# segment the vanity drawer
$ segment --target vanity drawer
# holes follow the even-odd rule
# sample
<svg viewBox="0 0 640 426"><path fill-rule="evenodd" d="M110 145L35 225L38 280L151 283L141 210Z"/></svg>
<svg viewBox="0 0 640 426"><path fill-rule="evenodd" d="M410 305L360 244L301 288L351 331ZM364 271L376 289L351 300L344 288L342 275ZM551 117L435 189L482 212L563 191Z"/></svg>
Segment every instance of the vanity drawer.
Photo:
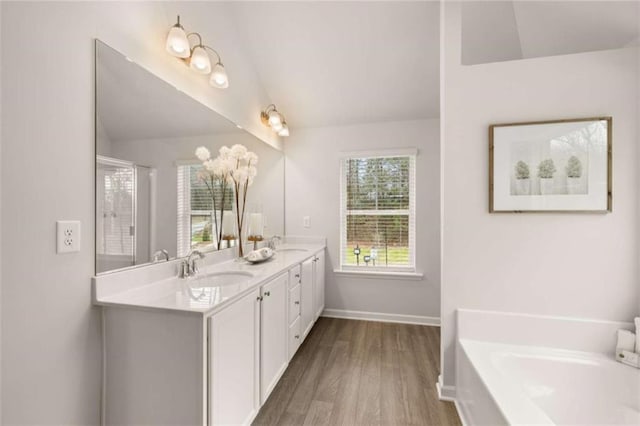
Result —
<svg viewBox="0 0 640 426"><path fill-rule="evenodd" d="M300 314L300 294L301 288L300 284L296 285L296 286L289 290L289 324L293 323L293 322Z"/></svg>
<svg viewBox="0 0 640 426"><path fill-rule="evenodd" d="M300 327L301 325L300 318L299 315L289 328L289 341L288 348L289 360L291 360L295 354L301 342L301 332Z"/></svg>
<svg viewBox="0 0 640 426"><path fill-rule="evenodd" d="M296 266L289 270L289 289L292 289L301 282L301 265L296 265Z"/></svg>

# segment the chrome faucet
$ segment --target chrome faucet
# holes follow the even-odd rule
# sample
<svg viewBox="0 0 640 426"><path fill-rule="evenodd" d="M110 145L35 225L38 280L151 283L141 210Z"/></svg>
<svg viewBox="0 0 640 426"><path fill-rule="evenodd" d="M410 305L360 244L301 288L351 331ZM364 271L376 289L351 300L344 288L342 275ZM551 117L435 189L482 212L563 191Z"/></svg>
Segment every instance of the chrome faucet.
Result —
<svg viewBox="0 0 640 426"><path fill-rule="evenodd" d="M164 249L160 249L162 250L159 250L154 253L152 261L155 263L160 261L163 256L165 261L169 261L170 257L168 251Z"/></svg>
<svg viewBox="0 0 640 426"><path fill-rule="evenodd" d="M276 240L280 242L282 241L282 238L280 236L276 235L273 235L268 241L268 247L273 250L276 250Z"/></svg>
<svg viewBox="0 0 640 426"><path fill-rule="evenodd" d="M193 257L196 256L202 259L205 257L203 253L198 250L192 250L188 255L182 262L180 266L180 272L179 274L180 278L186 278L195 276L198 272L198 268L196 262L197 259Z"/></svg>

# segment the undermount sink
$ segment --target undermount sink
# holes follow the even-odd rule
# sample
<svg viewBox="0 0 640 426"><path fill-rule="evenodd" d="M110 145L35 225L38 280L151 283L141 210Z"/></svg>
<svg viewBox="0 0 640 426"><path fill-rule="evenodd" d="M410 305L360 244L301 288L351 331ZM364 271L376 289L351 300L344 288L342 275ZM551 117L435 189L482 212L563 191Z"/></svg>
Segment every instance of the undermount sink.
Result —
<svg viewBox="0 0 640 426"><path fill-rule="evenodd" d="M215 272L196 276L194 280L189 284L193 287L213 287L229 285L241 283L248 281L254 276L252 273L244 271L222 271L220 272Z"/></svg>
<svg viewBox="0 0 640 426"><path fill-rule="evenodd" d="M295 248L281 248L283 249L278 249L275 251L280 252L305 252L309 251L307 249Z"/></svg>

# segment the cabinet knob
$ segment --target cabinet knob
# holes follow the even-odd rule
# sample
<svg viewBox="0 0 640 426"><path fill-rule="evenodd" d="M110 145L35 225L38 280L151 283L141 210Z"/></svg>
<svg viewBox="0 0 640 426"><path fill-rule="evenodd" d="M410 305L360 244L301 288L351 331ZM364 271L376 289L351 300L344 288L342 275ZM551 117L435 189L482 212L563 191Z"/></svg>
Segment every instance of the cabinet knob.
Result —
<svg viewBox="0 0 640 426"><path fill-rule="evenodd" d="M298 335L293 336L296 338L294 339L299 339L300 336Z"/></svg>
<svg viewBox="0 0 640 426"><path fill-rule="evenodd" d="M258 296L257 299L257 301L262 301L263 299L263 297L262 296Z"/></svg>
<svg viewBox="0 0 640 426"><path fill-rule="evenodd" d="M300 278L300 274L295 274L296 279L297 278Z"/></svg>
<svg viewBox="0 0 640 426"><path fill-rule="evenodd" d="M263 294L266 296L270 296L270 291L267 291Z"/></svg>
<svg viewBox="0 0 640 426"><path fill-rule="evenodd" d="M293 302L297 305L298 305L301 303L298 301Z"/></svg>

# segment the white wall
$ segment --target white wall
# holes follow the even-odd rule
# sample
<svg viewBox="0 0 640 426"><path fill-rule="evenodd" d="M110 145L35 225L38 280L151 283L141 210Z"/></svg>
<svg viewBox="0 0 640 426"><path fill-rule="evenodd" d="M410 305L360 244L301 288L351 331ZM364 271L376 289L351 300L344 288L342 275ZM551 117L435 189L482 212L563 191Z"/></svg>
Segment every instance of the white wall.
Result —
<svg viewBox="0 0 640 426"><path fill-rule="evenodd" d="M241 132L234 134L207 135L174 139L150 139L134 141L120 141L111 143L111 150L113 157L135 162L135 163L157 169L156 246L152 251L167 249L172 257L177 256L177 170L176 161L197 161L194 154L197 147L202 146L209 148L213 157L217 156L217 150L224 145L231 146L238 143L244 145L259 156L258 176L248 193L247 208L254 204L261 205L266 218L265 235L282 235L284 231L284 159L283 154L249 134Z"/></svg>
<svg viewBox="0 0 640 426"><path fill-rule="evenodd" d="M454 361L455 313L456 308L467 308L628 321L638 312L638 207L637 74L638 68L637 49L625 49L470 66L460 66L460 4L445 3L442 46L444 60L443 81L443 240L442 309L443 378L446 386L452 386L455 380ZM613 212L608 214L488 214L488 125L495 123L597 116L613 115Z"/></svg>
<svg viewBox="0 0 640 426"><path fill-rule="evenodd" d="M3 327L2 318L2 241L2 234L0 231L0 424L2 421L2 348L3 347L2 342L2 325ZM1 170L2 160L2 101L1 103L2 95L2 61L0 55L0 225L2 222L2 176ZM2 45L2 8L0 5L0 49ZM0 230L1 232L1 225Z"/></svg>
<svg viewBox="0 0 640 426"><path fill-rule="evenodd" d="M307 129L295 129L285 143L286 170L285 174L286 230L288 235L318 235L328 237L328 248L326 284L326 307L330 309L350 310L383 313L439 317L440 286L439 193L439 120L422 120ZM332 271L339 266L339 255L340 223L339 208L340 192L339 181L340 153L345 151L382 149L396 147L414 147L419 149L416 168L417 176L417 268L425 274L423 281L361 278L349 278L337 275ZM310 216L311 228L303 228L303 216Z"/></svg>
<svg viewBox="0 0 640 426"><path fill-rule="evenodd" d="M249 59L244 55L235 32L235 23L226 16L226 5L150 2L58 3L2 2L1 26L2 98L2 161L1 165L2 199L2 340L2 423L7 424L95 424L99 422L101 352L98 311L91 306L91 278L94 268L94 211L93 38L98 37L137 62L256 134L269 132L259 121L259 109L270 103L260 85ZM220 91L209 87L206 79L195 76L180 62L164 53L164 37L179 10L189 29L207 32L207 40L221 51L232 84L228 90ZM83 237L80 254L60 255L55 254L55 222L58 218L81 220ZM219 13L201 13L204 6L217 8Z"/></svg>

